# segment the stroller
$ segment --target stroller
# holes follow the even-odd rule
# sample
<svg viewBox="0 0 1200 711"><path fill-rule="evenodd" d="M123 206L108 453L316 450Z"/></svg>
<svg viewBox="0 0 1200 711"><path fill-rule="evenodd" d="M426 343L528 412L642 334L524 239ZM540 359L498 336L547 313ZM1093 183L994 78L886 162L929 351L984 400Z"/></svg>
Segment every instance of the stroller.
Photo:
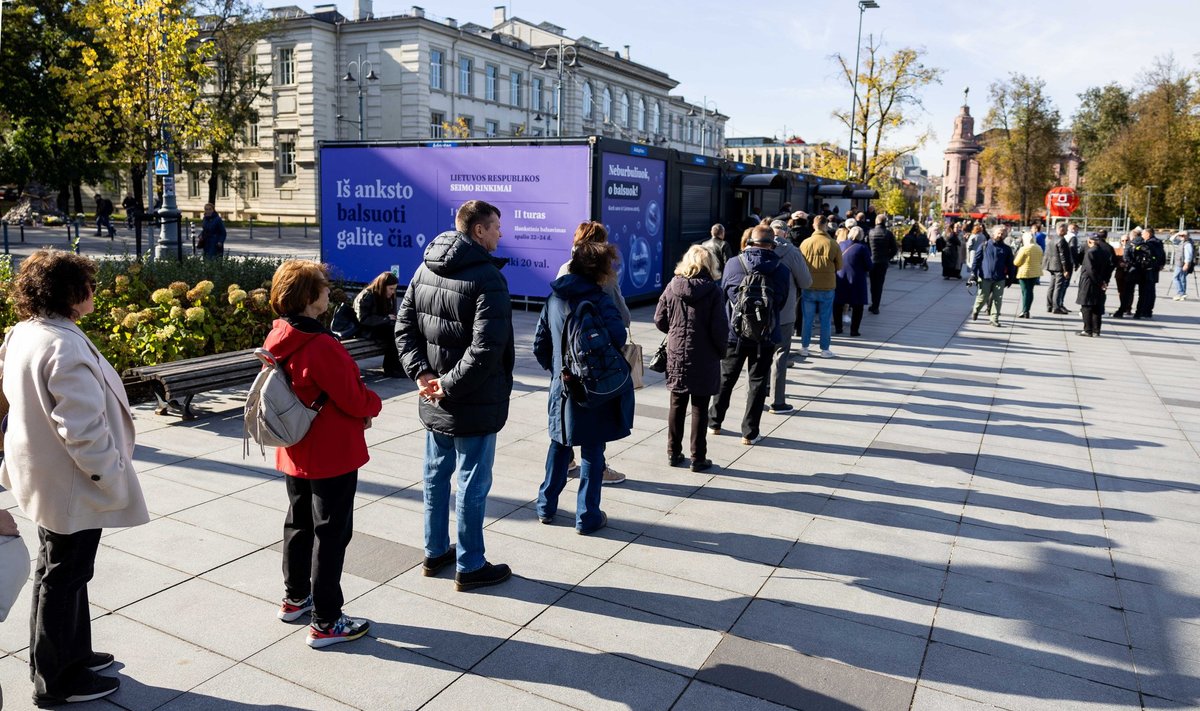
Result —
<svg viewBox="0 0 1200 711"><path fill-rule="evenodd" d="M902 269L906 267L918 268L928 271L928 262L927 255L929 251L930 243L923 227L918 223L914 223L905 234L901 241L902 254L899 261L899 267Z"/></svg>

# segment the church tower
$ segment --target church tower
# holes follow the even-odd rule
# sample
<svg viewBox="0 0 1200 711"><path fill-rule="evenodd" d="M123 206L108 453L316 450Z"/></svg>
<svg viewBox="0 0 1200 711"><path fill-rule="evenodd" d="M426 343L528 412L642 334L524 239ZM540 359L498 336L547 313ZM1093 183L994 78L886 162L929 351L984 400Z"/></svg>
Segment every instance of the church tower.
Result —
<svg viewBox="0 0 1200 711"><path fill-rule="evenodd" d="M964 92L964 102L959 113L955 119L954 129L950 140L944 152L944 173L942 192L942 200L943 212L959 212L962 206L968 203L974 205L980 181L980 167L976 158L983 148L976 138L974 131L974 119L971 115L968 104L969 87Z"/></svg>

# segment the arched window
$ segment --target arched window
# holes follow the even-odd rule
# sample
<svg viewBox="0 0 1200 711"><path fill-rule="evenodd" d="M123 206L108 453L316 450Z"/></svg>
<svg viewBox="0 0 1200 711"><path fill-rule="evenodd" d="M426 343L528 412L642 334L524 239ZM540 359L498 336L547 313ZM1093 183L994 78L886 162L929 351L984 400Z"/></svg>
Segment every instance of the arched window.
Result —
<svg viewBox="0 0 1200 711"><path fill-rule="evenodd" d="M654 134L662 134L661 114L659 108L658 101L653 101L650 106L650 116L649 121L650 129Z"/></svg>
<svg viewBox="0 0 1200 711"><path fill-rule="evenodd" d="M629 96L627 93L623 92L621 96L620 107L620 125L624 127L630 127L630 109Z"/></svg>
<svg viewBox="0 0 1200 711"><path fill-rule="evenodd" d="M609 88L606 86L602 94L602 108L601 106L604 121L610 121L612 117L612 105L613 101L611 92Z"/></svg>
<svg viewBox="0 0 1200 711"><path fill-rule="evenodd" d="M635 113L635 123L637 130L644 132L646 131L646 106L643 98L639 97L637 101Z"/></svg>
<svg viewBox="0 0 1200 711"><path fill-rule="evenodd" d="M582 88L582 113L584 119L591 119L593 112L593 91L589 82L584 82Z"/></svg>

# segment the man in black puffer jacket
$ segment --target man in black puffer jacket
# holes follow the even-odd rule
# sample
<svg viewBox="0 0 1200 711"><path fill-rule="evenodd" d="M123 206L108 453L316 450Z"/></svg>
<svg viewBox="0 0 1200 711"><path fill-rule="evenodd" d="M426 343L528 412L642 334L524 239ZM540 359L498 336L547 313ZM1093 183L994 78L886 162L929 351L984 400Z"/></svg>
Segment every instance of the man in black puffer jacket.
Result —
<svg viewBox="0 0 1200 711"><path fill-rule="evenodd" d="M878 314L884 284L890 261L897 255L898 249L895 234L885 226L887 214L879 214L875 220L875 227L871 229L868 235L868 240L873 265L869 273L870 291L871 304L868 310L873 314Z"/></svg>
<svg viewBox="0 0 1200 711"><path fill-rule="evenodd" d="M490 257L500 241L500 210L484 201L472 200L461 205L456 216L456 230L443 233L431 242L403 297L398 316L395 336L403 370L419 384L419 416L427 431L424 483L425 519L425 575L430 576L457 560L456 588L461 591L502 582L512 574L508 565L486 562L482 532L487 495L491 486L497 432L504 426L508 413L515 359L510 297L507 282L499 270L505 261ZM455 475L460 487L457 504L457 550L449 543L448 522L451 477Z"/></svg>

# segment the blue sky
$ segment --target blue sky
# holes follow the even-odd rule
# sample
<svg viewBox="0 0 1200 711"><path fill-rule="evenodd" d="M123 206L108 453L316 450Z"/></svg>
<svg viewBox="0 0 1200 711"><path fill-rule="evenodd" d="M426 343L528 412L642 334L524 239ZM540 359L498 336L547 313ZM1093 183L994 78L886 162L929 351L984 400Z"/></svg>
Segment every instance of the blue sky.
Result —
<svg viewBox="0 0 1200 711"><path fill-rule="evenodd" d="M850 90L839 82L831 54L853 54L859 14L855 0L688 0L607 0L600 2L517 0L508 4L510 16L563 26L569 36L587 35L617 50L629 43L633 59L668 73L681 84L675 92L697 102L706 97L730 118L726 136L797 134L809 141L830 140L845 144L849 136L829 115L850 102ZM972 113L981 119L986 112L988 85L1012 71L1041 76L1066 123L1078 105L1077 93L1114 80L1129 87L1157 56L1173 52L1180 65L1198 66L1196 28L1200 26L1200 0L1059 0L1050 3L1031 0L877 0L881 8L865 12L862 35L881 33L889 47L911 46L927 49L926 64L944 69L943 82L925 90L925 109L906 132L912 136L931 126L936 136L918 155L925 167L936 173L966 86L970 86ZM496 0L424 0L427 16L490 25ZM405 13L413 3L394 0L375 0L375 16ZM339 0L339 10L349 16L352 0ZM285 3L264 0L268 7ZM313 2L299 3L311 11Z"/></svg>

